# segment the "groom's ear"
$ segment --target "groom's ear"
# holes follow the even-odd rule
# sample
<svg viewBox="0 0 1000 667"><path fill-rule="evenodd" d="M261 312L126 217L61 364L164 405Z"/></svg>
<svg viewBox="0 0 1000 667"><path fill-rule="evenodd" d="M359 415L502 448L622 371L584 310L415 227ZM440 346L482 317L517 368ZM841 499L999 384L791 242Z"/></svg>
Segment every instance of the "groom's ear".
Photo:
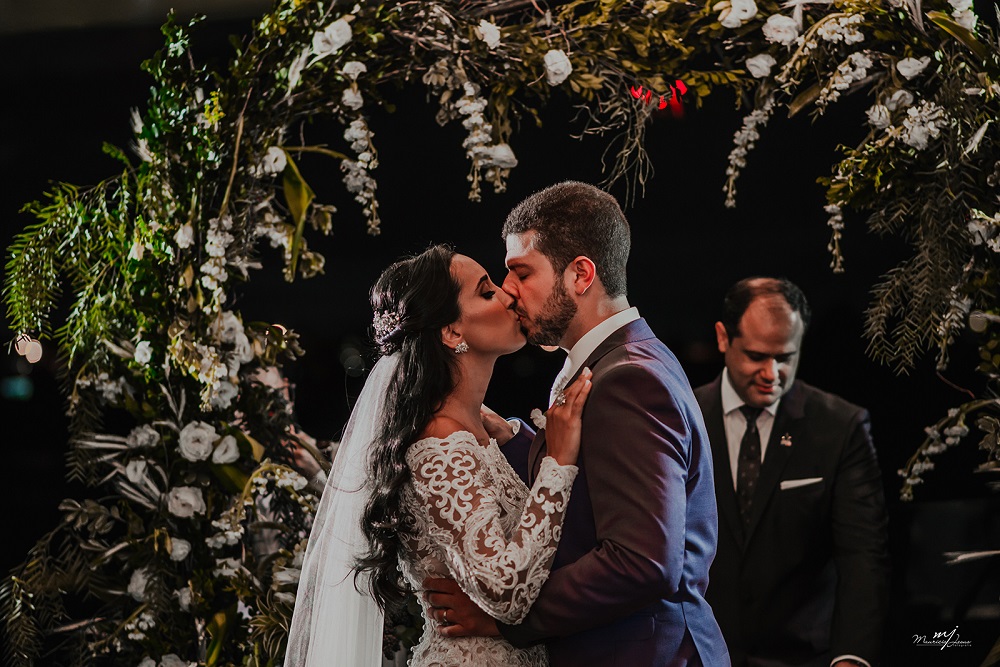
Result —
<svg viewBox="0 0 1000 667"><path fill-rule="evenodd" d="M569 264L563 276L570 275L574 292L576 295L581 296L587 292L597 279L596 265L591 259L585 256L578 256Z"/></svg>
<svg viewBox="0 0 1000 667"><path fill-rule="evenodd" d="M450 324L442 327L441 336L443 344L453 350L463 339L462 334L454 328L454 324Z"/></svg>

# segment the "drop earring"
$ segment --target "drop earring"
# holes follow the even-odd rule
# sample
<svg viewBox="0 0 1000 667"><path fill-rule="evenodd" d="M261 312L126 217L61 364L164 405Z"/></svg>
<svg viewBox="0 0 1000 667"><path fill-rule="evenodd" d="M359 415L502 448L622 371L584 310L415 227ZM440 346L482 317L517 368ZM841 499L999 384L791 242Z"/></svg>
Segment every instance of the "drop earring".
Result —
<svg viewBox="0 0 1000 667"><path fill-rule="evenodd" d="M454 349L456 354L461 354L469 351L469 345L464 341L458 343Z"/></svg>

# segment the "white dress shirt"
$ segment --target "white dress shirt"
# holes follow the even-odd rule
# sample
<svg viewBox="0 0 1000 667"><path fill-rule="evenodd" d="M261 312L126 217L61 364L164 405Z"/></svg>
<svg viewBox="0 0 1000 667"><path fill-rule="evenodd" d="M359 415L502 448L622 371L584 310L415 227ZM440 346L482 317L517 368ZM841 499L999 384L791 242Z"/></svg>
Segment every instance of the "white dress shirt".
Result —
<svg viewBox="0 0 1000 667"><path fill-rule="evenodd" d="M745 417L738 409L746 404L739 396L733 386L727 369L724 368L721 386L721 396L725 430L734 489L737 487L737 471L740 445L747 426ZM780 400L762 410L756 421L761 443L761 462L763 462Z"/></svg>
<svg viewBox="0 0 1000 667"><path fill-rule="evenodd" d="M640 318L637 307L630 307L606 319L584 334L569 351L562 370L557 375L552 387L549 404L552 404L557 393L565 388L566 381L573 376L592 353L613 333L622 327Z"/></svg>

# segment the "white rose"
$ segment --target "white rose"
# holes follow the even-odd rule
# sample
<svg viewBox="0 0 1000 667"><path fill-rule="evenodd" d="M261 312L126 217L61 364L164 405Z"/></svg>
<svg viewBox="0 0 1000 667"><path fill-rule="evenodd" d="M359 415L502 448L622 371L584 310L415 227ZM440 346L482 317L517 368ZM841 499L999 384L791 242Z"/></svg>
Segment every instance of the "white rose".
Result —
<svg viewBox="0 0 1000 667"><path fill-rule="evenodd" d="M555 86L560 84L566 80L573 71L572 64L567 55L561 50L549 50L544 57L544 62L546 69L546 75L547 81L550 86Z"/></svg>
<svg viewBox="0 0 1000 667"><path fill-rule="evenodd" d="M285 168L287 164L287 156L284 150L276 146L270 146L258 165L258 172L262 174L274 174L281 173Z"/></svg>
<svg viewBox="0 0 1000 667"><path fill-rule="evenodd" d="M886 102L885 105L891 111L895 111L898 109L908 107L912 105L915 98L910 92L903 89L901 89L894 92Z"/></svg>
<svg viewBox="0 0 1000 667"><path fill-rule="evenodd" d="M137 667L156 667L156 663L151 657L145 656L142 660Z"/></svg>
<svg viewBox="0 0 1000 667"><path fill-rule="evenodd" d="M219 382L213 387L214 392L210 400L211 406L216 409L224 409L229 407L238 394L238 386L228 379Z"/></svg>
<svg viewBox="0 0 1000 667"><path fill-rule="evenodd" d="M879 104L875 104L867 110L868 123L877 129L884 129L890 125L890 111L885 105Z"/></svg>
<svg viewBox="0 0 1000 667"><path fill-rule="evenodd" d="M762 29L764 36L769 42L782 44L787 46L793 43L799 35L799 30L797 22L793 18L779 14L774 14L768 18Z"/></svg>
<svg viewBox="0 0 1000 667"><path fill-rule="evenodd" d="M188 587L175 590L173 596L178 599L178 604L183 611L188 611L192 601L192 590Z"/></svg>
<svg viewBox="0 0 1000 667"><path fill-rule="evenodd" d="M134 354L134 360L138 363L145 365L150 361L152 355L150 347L151 343L148 341L140 341L136 346Z"/></svg>
<svg viewBox="0 0 1000 667"><path fill-rule="evenodd" d="M171 538L171 545L170 558L174 561L182 561L187 557L191 550L191 544L189 541L179 538Z"/></svg>
<svg viewBox="0 0 1000 667"><path fill-rule="evenodd" d="M126 466L125 471L126 477L134 484L140 484L145 476L147 467L147 461L144 459L138 459L130 461Z"/></svg>
<svg viewBox="0 0 1000 667"><path fill-rule="evenodd" d="M191 223L187 223L179 228L174 237L175 242L180 249L185 249L193 245L194 241L194 231Z"/></svg>
<svg viewBox="0 0 1000 667"><path fill-rule="evenodd" d="M767 53L761 53L746 60L746 65L749 72L756 78L762 78L768 76L776 62L774 57Z"/></svg>
<svg viewBox="0 0 1000 667"><path fill-rule="evenodd" d="M926 68L930 61L930 56L925 56L919 59L913 58L906 58L901 60L896 63L896 69L903 77L909 80L913 78L922 72Z"/></svg>
<svg viewBox="0 0 1000 667"><path fill-rule="evenodd" d="M146 587L148 583L149 577L145 568L141 568L134 571L131 576L127 589L128 594L137 601L143 601Z"/></svg>
<svg viewBox="0 0 1000 667"><path fill-rule="evenodd" d="M746 21L753 19L757 14L757 7L754 0L732 0L729 10L723 10L720 14L720 22L723 27L731 29L738 28Z"/></svg>
<svg viewBox="0 0 1000 667"><path fill-rule="evenodd" d="M180 434L178 447L182 457L190 461L199 461L207 459L211 453L213 442L218 438L218 434L211 425L198 421L190 423L183 428Z"/></svg>
<svg viewBox="0 0 1000 667"><path fill-rule="evenodd" d="M228 464L237 461L239 457L239 452L236 439L231 435L226 435L221 441L212 454L212 462L218 464Z"/></svg>
<svg viewBox="0 0 1000 667"><path fill-rule="evenodd" d="M183 518L188 518L196 514L204 514L206 510L206 506L203 497L202 491L194 487L182 486L171 489L167 495L168 511L176 516Z"/></svg>
<svg viewBox="0 0 1000 667"><path fill-rule="evenodd" d="M168 654L161 657L160 667L189 667L189 665L194 664L183 660L176 654Z"/></svg>
<svg viewBox="0 0 1000 667"><path fill-rule="evenodd" d="M481 20L477 30L479 36L487 45L489 49L493 49L498 46L501 40L501 36L499 28L494 24L484 19Z"/></svg>
<svg viewBox="0 0 1000 667"><path fill-rule="evenodd" d="M227 343L232 343L236 341L238 334L243 333L243 326L238 317L232 311L223 311L213 325L213 333L218 336L220 342Z"/></svg>
<svg viewBox="0 0 1000 667"><path fill-rule="evenodd" d="M506 169L510 169L516 167L518 162L511 148L507 143L486 147L480 151L482 165L487 167L491 166Z"/></svg>
<svg viewBox="0 0 1000 667"><path fill-rule="evenodd" d="M359 90L355 87L344 89L342 96L342 101L343 105L353 110L357 110L363 106L363 97Z"/></svg>
<svg viewBox="0 0 1000 667"><path fill-rule="evenodd" d="M350 61L345 64L342 69L342 73L353 81L357 79L359 75L366 72L367 70L366 66L362 63L358 61Z"/></svg>
<svg viewBox="0 0 1000 667"><path fill-rule="evenodd" d="M319 59L336 52L349 42L352 36L352 30L349 23L344 19L339 19L328 26L322 31L315 33L313 39L313 52Z"/></svg>
<svg viewBox="0 0 1000 667"><path fill-rule="evenodd" d="M160 439L159 433L150 425L140 425L132 430L127 437L127 445L132 448L141 448L152 447L159 443Z"/></svg>

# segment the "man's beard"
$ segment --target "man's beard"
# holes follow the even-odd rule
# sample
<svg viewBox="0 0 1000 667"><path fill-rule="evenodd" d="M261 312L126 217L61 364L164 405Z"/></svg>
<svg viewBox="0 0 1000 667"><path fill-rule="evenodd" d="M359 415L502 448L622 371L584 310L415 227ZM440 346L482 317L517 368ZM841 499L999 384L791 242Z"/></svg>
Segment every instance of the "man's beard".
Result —
<svg viewBox="0 0 1000 667"><path fill-rule="evenodd" d="M532 320L535 326L535 330L530 332L524 331L528 342L535 345L558 345L578 309L577 304L570 298L561 281L556 281L551 293L543 305L540 314Z"/></svg>

